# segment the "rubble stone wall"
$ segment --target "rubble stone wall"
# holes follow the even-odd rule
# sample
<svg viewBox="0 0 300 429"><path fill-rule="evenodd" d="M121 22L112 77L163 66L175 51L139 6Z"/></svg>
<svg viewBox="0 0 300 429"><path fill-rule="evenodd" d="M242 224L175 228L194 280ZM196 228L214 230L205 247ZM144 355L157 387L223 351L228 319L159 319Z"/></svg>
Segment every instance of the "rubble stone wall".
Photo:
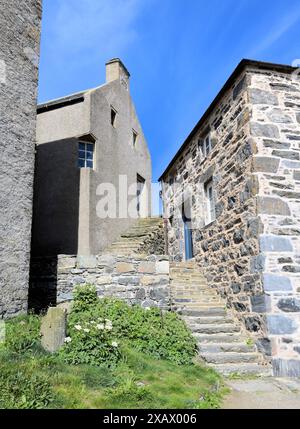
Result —
<svg viewBox="0 0 300 429"><path fill-rule="evenodd" d="M168 218L168 246L171 258L182 261L185 257L184 227L182 215L182 205L189 206L195 258L206 277L210 286L216 288L255 339L258 348L268 357L272 357L275 375L300 375L300 167L300 83L289 73L248 67L223 97L200 128L192 136L164 178L163 187L164 217ZM207 224L207 203L204 191L205 184L209 179L213 181L216 219ZM209 132L211 137L212 152L204 159L198 144Z"/></svg>
<svg viewBox="0 0 300 429"><path fill-rule="evenodd" d="M122 299L131 304L138 304L144 307L158 307L165 310L170 310L169 264L169 260L168 256L162 256L152 255L143 257L141 256L117 256L109 254L94 256L71 256L59 255L57 267L57 304L72 300L74 287L81 284L91 284L95 285L99 296L104 297L110 296Z"/></svg>

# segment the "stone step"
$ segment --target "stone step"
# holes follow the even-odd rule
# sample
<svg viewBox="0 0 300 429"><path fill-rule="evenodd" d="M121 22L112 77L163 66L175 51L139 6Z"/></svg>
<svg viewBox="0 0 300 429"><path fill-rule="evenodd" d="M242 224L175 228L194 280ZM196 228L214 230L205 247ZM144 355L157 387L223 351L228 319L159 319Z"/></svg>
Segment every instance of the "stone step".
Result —
<svg viewBox="0 0 300 429"><path fill-rule="evenodd" d="M226 311L223 306L202 306L201 308L195 309L183 309L178 312L183 316L204 317L213 315L217 316L221 316L226 315Z"/></svg>
<svg viewBox="0 0 300 429"><path fill-rule="evenodd" d="M200 296L206 295L211 296L220 296L214 292L216 291L210 290L212 289L199 287L197 288L189 289L191 288L183 289L185 288L176 290L172 288L171 289L174 296L174 298L185 296L183 297L187 298L197 296L199 295Z"/></svg>
<svg viewBox="0 0 300 429"><path fill-rule="evenodd" d="M207 364L221 374L226 375L236 374L243 375L250 375L250 374L258 376L272 376L272 370L270 366L266 366L255 363L242 363L236 364L231 363L227 364Z"/></svg>
<svg viewBox="0 0 300 429"><path fill-rule="evenodd" d="M221 301L217 300L209 299L205 299L203 298L202 300L198 300L195 302L186 303L182 303L182 305L180 303L174 304L179 306L181 305L186 309L197 309L203 306L218 306L218 304L221 308L224 304Z"/></svg>
<svg viewBox="0 0 300 429"><path fill-rule="evenodd" d="M223 305L223 301L219 296L211 295L203 294L203 295L199 297L195 297L192 301L193 301L193 306L198 303L205 302L212 302L222 303Z"/></svg>
<svg viewBox="0 0 300 429"><path fill-rule="evenodd" d="M173 274L175 273L171 272L171 279L177 280L175 279L191 280L195 281L200 280L206 282L206 280L203 275L198 274L200 275L193 275L185 273L179 273Z"/></svg>
<svg viewBox="0 0 300 429"><path fill-rule="evenodd" d="M174 299L173 297L173 302L181 304L187 303L185 304L191 303L191 304L205 301L205 302L209 299L213 302L215 302L214 298L212 295L210 299L209 296L209 295L200 296L196 295L195 297L189 297L191 298L183 297L177 297Z"/></svg>
<svg viewBox="0 0 300 429"><path fill-rule="evenodd" d="M204 283L200 283L200 282L196 284L187 282L188 283L181 283L177 282L179 283L171 283L171 289L174 293L175 294L178 292L186 292L187 294L191 292L195 292L196 293L198 291L202 292L206 291L210 291L212 290L206 286L208 285Z"/></svg>
<svg viewBox="0 0 300 429"><path fill-rule="evenodd" d="M171 269L180 269L191 268L196 269L196 265L195 262L183 262L179 263L171 263Z"/></svg>
<svg viewBox="0 0 300 429"><path fill-rule="evenodd" d="M200 279L200 278L196 281L197 280L186 278L175 278L175 279L171 276L170 280L171 280L174 286L179 285L190 285L199 286L199 285L206 286L208 289L207 283L204 279Z"/></svg>
<svg viewBox="0 0 300 429"><path fill-rule="evenodd" d="M244 342L240 342L238 343L200 343L198 344L200 354L203 353L214 353L227 352L244 353L255 352L257 348L253 345L248 345Z"/></svg>
<svg viewBox="0 0 300 429"><path fill-rule="evenodd" d="M211 292L199 291L192 293L186 293L183 291L179 291L176 293L173 292L175 291L171 291L172 293L173 299L195 299L199 297L200 298L204 296L216 296L215 294Z"/></svg>
<svg viewBox="0 0 300 429"><path fill-rule="evenodd" d="M220 297L213 294L208 294L204 293L202 294L194 295L194 297L190 296L183 298L179 296L179 297L175 295L173 299L176 301L178 300L179 301L184 299L186 303L187 302L194 302L208 301L215 302L215 301L219 302L223 302L223 301Z"/></svg>
<svg viewBox="0 0 300 429"><path fill-rule="evenodd" d="M226 316L220 316L202 317L184 316L183 319L184 320L188 323L195 324L224 324L229 323L233 324L234 322L235 321L231 318Z"/></svg>
<svg viewBox="0 0 300 429"><path fill-rule="evenodd" d="M113 243L111 246L111 248L117 248L115 247L126 248L132 248L143 244L143 242L132 242L132 241L127 243L123 242Z"/></svg>
<svg viewBox="0 0 300 429"><path fill-rule="evenodd" d="M203 360L208 363L216 364L239 363L251 363L258 362L259 356L257 353L248 353L230 352L208 353L202 353L201 351L200 355Z"/></svg>
<svg viewBox="0 0 300 429"><path fill-rule="evenodd" d="M194 333L194 336L199 346L205 344L212 343L216 344L223 343L237 343L241 342L241 334L239 333L226 333L210 334Z"/></svg>
<svg viewBox="0 0 300 429"><path fill-rule="evenodd" d="M206 324L200 325L202 324L191 324L187 323L188 326L193 333L213 334L222 333L231 333L240 332L240 327L237 325L229 323L221 324Z"/></svg>

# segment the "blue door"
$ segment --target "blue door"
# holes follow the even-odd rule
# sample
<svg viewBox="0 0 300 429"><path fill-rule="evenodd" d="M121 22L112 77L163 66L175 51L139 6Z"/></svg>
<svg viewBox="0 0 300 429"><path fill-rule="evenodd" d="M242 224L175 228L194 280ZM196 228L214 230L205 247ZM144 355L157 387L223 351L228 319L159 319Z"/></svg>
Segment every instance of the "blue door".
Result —
<svg viewBox="0 0 300 429"><path fill-rule="evenodd" d="M192 258L193 258L193 248L192 231L189 226L189 221L185 218L183 219L184 223L184 230L185 250L185 259L188 260Z"/></svg>

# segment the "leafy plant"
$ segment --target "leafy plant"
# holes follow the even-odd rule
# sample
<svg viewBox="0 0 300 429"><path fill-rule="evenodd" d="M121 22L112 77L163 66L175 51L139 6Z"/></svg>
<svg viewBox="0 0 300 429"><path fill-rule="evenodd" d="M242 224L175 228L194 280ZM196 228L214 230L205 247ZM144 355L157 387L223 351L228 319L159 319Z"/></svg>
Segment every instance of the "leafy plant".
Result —
<svg viewBox="0 0 300 429"><path fill-rule="evenodd" d="M74 325L83 321L87 321L93 318L107 318L113 321L114 327L114 332L119 341L127 344L139 351L147 353L157 358L170 360L179 364L190 364L197 351L197 345L191 333L187 328L185 324L175 313L169 312L163 313L159 308L144 309L136 305L131 306L120 300L112 298L107 298L95 301L89 298L91 304L87 304L86 297L87 292L84 292L84 286L76 289L74 304L69 320ZM93 289L89 286L89 295Z"/></svg>
<svg viewBox="0 0 300 429"><path fill-rule="evenodd" d="M111 321L107 319L95 318L92 320L87 320L76 323L70 323L68 332L70 336L65 339L66 343L59 353L66 363L75 364L86 364L109 367L114 366L120 358L121 354L119 347L119 343L114 339L113 328Z"/></svg>
<svg viewBox="0 0 300 429"><path fill-rule="evenodd" d="M92 285L87 284L83 286L79 286L75 287L73 295L74 299L72 307L72 312L75 313L79 313L84 311L88 308L91 309L98 304L99 300L97 294L96 288Z"/></svg>

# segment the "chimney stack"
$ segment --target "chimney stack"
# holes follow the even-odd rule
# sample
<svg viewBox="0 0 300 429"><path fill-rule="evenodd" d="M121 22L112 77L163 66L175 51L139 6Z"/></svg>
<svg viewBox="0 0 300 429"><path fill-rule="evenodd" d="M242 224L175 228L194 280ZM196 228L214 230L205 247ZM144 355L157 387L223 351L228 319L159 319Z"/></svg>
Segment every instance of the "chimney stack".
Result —
<svg viewBox="0 0 300 429"><path fill-rule="evenodd" d="M119 58L115 58L113 59L112 59L106 63L106 83L113 82L111 81L119 80L121 84L125 87L128 92L129 90L129 82L130 74L125 66Z"/></svg>

